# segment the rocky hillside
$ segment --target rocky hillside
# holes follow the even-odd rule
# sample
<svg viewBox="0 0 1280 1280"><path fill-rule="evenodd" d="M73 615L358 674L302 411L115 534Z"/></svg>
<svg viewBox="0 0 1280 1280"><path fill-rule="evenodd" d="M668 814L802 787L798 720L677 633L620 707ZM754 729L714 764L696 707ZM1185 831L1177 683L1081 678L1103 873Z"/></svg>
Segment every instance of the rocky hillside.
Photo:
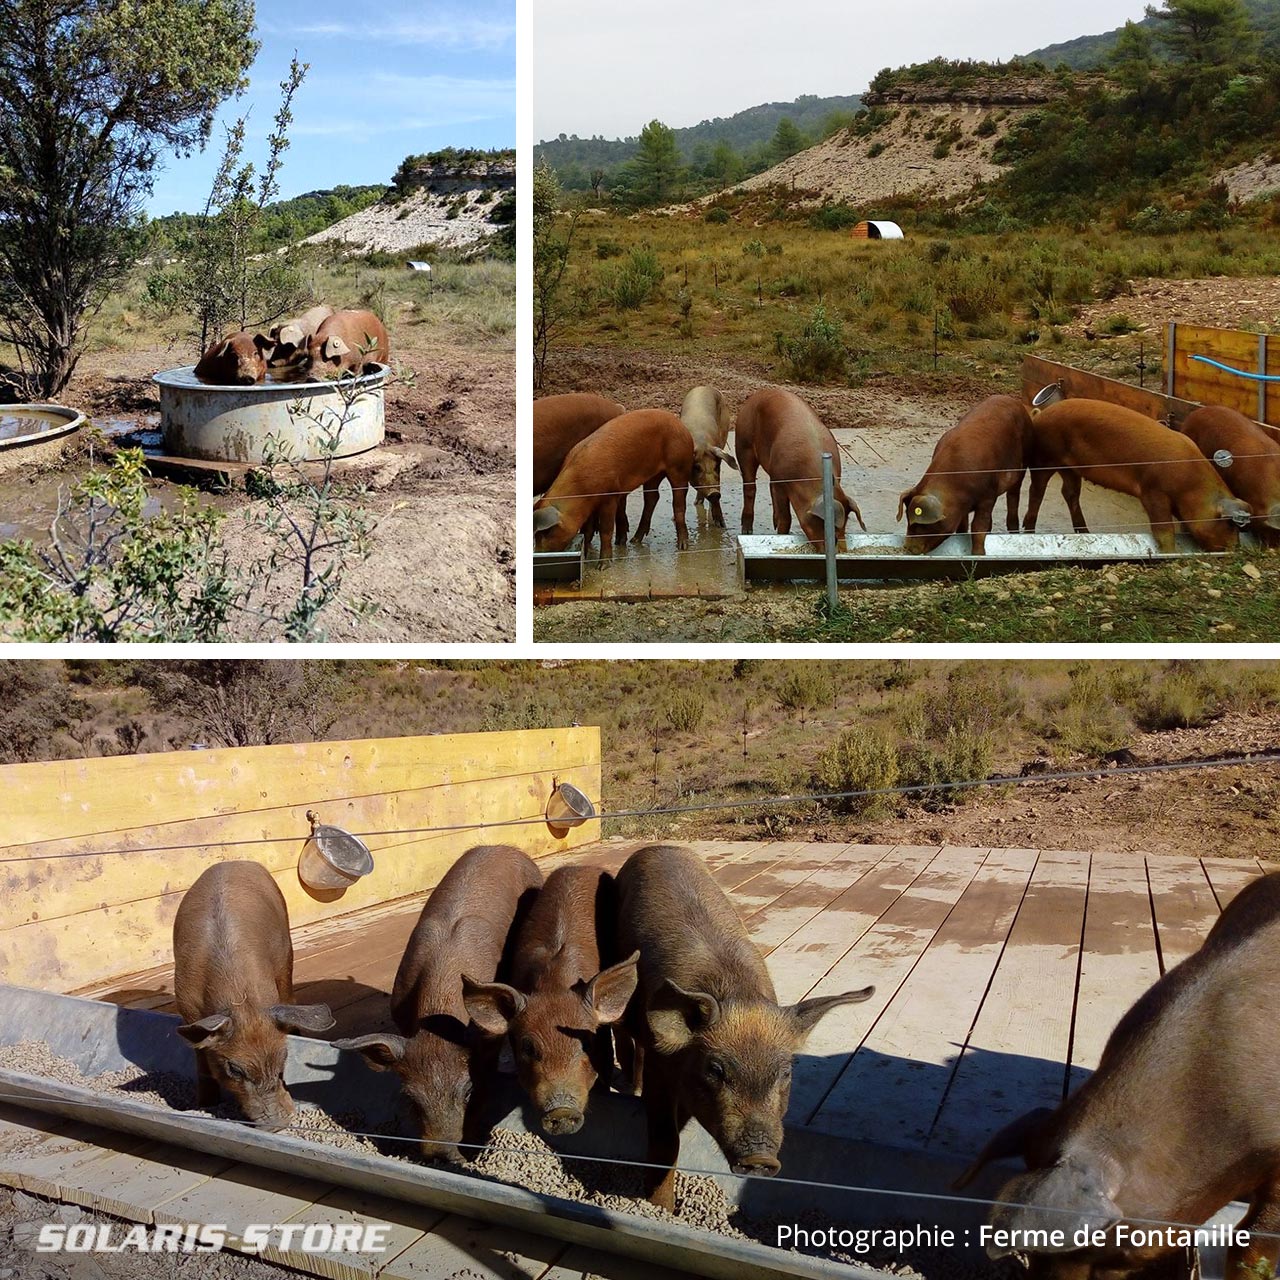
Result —
<svg viewBox="0 0 1280 1280"><path fill-rule="evenodd" d="M967 194L977 184L998 177L1002 171L991 157L997 141L1035 105L997 106L981 101L947 101L922 96L913 102L898 98L895 106L879 105L875 116L884 122L872 131L849 129L743 182L735 190L747 191L784 186L803 198L845 201L865 208L869 204L901 197L953 199ZM921 93L929 94L930 86L919 86Z"/></svg>
<svg viewBox="0 0 1280 1280"><path fill-rule="evenodd" d="M395 187L380 201L307 238L303 244L341 243L354 254L381 251L394 253L427 248L462 250L480 246L496 233L499 225L513 221L516 173L514 151L491 153L443 153L406 159L394 179Z"/></svg>

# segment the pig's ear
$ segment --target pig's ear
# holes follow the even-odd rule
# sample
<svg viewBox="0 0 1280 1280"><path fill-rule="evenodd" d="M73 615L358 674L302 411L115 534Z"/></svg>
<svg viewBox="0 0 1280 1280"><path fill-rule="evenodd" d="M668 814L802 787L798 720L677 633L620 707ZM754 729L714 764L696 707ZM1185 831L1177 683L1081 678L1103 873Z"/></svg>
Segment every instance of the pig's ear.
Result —
<svg viewBox="0 0 1280 1280"><path fill-rule="evenodd" d="M865 988L829 996L817 997L802 1001L788 1009L802 1039L807 1036L820 1019L829 1011L839 1006L864 1002L876 993L874 985Z"/></svg>
<svg viewBox="0 0 1280 1280"><path fill-rule="evenodd" d="M218 357L225 357L233 353L233 345L231 340L227 338L221 345L217 353Z"/></svg>
<svg viewBox="0 0 1280 1280"><path fill-rule="evenodd" d="M637 985L638 979L637 966L640 954L637 949L630 957L602 971L590 980L583 993L583 1001L594 1014L598 1025L614 1024L621 1019Z"/></svg>
<svg viewBox="0 0 1280 1280"><path fill-rule="evenodd" d="M720 1004L710 993L685 991L667 978L651 996L646 1016L659 1053L674 1053L686 1048L695 1036L713 1026L720 1018Z"/></svg>
<svg viewBox="0 0 1280 1280"><path fill-rule="evenodd" d="M323 344L322 353L325 359L344 356L351 350L341 337L336 335L330 335Z"/></svg>
<svg viewBox="0 0 1280 1280"><path fill-rule="evenodd" d="M268 350L274 347L275 341L272 337L259 333L254 336L254 345L261 351Z"/></svg>
<svg viewBox="0 0 1280 1280"><path fill-rule="evenodd" d="M491 1035L504 1035L508 1033L510 1023L527 1005L527 998L514 988L504 983L481 983L463 974L462 979L463 999L467 1012L474 1023L483 1031Z"/></svg>
<svg viewBox="0 0 1280 1280"><path fill-rule="evenodd" d="M1235 523L1239 527L1244 528L1248 526L1252 519L1252 510L1247 504L1236 498L1228 497L1220 500L1218 504L1218 511L1220 516Z"/></svg>
<svg viewBox="0 0 1280 1280"><path fill-rule="evenodd" d="M896 522L902 522L906 502L913 496L913 490L909 488L903 491L900 495L896 518Z"/></svg>
<svg viewBox="0 0 1280 1280"><path fill-rule="evenodd" d="M913 518L924 524L935 524L942 520L945 514L941 500L935 494L927 493L916 493L913 499L910 510Z"/></svg>
<svg viewBox="0 0 1280 1280"><path fill-rule="evenodd" d="M740 470L737 459L728 451L722 448L716 447L712 447L709 452L722 462L735 470Z"/></svg>
<svg viewBox="0 0 1280 1280"><path fill-rule="evenodd" d="M395 1035L367 1035L350 1039L335 1040L331 1042L335 1048L359 1052L370 1066L378 1070L394 1069L404 1057L406 1042L403 1037Z"/></svg>
<svg viewBox="0 0 1280 1280"><path fill-rule="evenodd" d="M866 531L866 526L860 509L856 503L846 495L844 495L844 502L846 511L854 516L857 520L859 525L864 532Z"/></svg>
<svg viewBox="0 0 1280 1280"><path fill-rule="evenodd" d="M553 506L544 506L534 512L534 530L535 534L547 531L557 525L560 519L560 514L557 508Z"/></svg>
<svg viewBox="0 0 1280 1280"><path fill-rule="evenodd" d="M967 1167L952 1184L955 1189L961 1189L969 1184L985 1165L993 1161L1018 1156L1026 1162L1030 1145L1053 1114L1051 1108L1037 1108L1010 1123L992 1137L972 1164Z"/></svg>
<svg viewBox="0 0 1280 1280"><path fill-rule="evenodd" d="M202 1048L212 1047L225 1040L229 1035L231 1020L227 1013L218 1013L206 1017L190 1024L177 1027L178 1034L196 1046Z"/></svg>
<svg viewBox="0 0 1280 1280"><path fill-rule="evenodd" d="M1276 503L1270 508L1264 520L1264 524L1268 527L1274 529L1280 529L1280 503Z"/></svg>
<svg viewBox="0 0 1280 1280"><path fill-rule="evenodd" d="M1067 1157L1051 1167L1019 1175L1004 1185L988 1222L994 1229L1017 1234L1021 1240L1043 1239L1047 1242L1028 1248L1019 1244L1019 1251L1042 1253L1072 1252L1079 1246L1073 1242L1080 1231L1107 1231L1118 1223L1123 1216L1110 1197L1101 1166ZM1013 1251L1008 1246L988 1244L988 1256L999 1258ZM1054 1231L1060 1233L1061 1244L1051 1243Z"/></svg>
<svg viewBox="0 0 1280 1280"><path fill-rule="evenodd" d="M300 327L296 325L286 325L278 331L278 342L282 345L298 346L302 343L304 335Z"/></svg>
<svg viewBox="0 0 1280 1280"><path fill-rule="evenodd" d="M324 1004L312 1005L279 1005L269 1008L268 1014L280 1030L288 1032L296 1031L314 1033L326 1031L335 1025L335 1019L328 1005Z"/></svg>

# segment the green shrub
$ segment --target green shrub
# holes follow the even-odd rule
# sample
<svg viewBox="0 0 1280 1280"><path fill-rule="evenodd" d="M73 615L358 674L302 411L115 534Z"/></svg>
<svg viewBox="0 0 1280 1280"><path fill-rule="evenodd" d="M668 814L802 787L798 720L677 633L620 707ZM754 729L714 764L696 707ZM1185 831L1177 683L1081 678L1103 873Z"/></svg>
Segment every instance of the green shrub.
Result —
<svg viewBox="0 0 1280 1280"><path fill-rule="evenodd" d="M928 809L935 809L945 804L961 804L975 797L984 788L977 787L963 788L944 785L982 780L989 776L994 758L994 737L989 734L959 733L951 728L941 744L911 743L899 750L900 784L928 788L916 795L916 799Z"/></svg>
<svg viewBox="0 0 1280 1280"><path fill-rule="evenodd" d="M758 239L753 239L744 243L742 247L742 252L744 256L753 257L758 259L764 257L766 252L764 244Z"/></svg>
<svg viewBox="0 0 1280 1280"><path fill-rule="evenodd" d="M703 695L690 691L678 690L668 696L663 705L662 714L669 727L678 732L693 733L701 726L706 712L706 701Z"/></svg>
<svg viewBox="0 0 1280 1280"><path fill-rule="evenodd" d="M995 119L989 114L984 116L974 130L975 136L980 137L989 137L993 135L997 132L997 125Z"/></svg>
<svg viewBox="0 0 1280 1280"><path fill-rule="evenodd" d="M1176 665L1156 676L1143 681L1133 700L1133 708L1138 725L1144 730L1155 731L1203 726L1219 713L1219 698L1211 680L1195 668Z"/></svg>
<svg viewBox="0 0 1280 1280"><path fill-rule="evenodd" d="M823 304L818 304L798 335L790 336L775 334L776 349L791 379L798 382L808 383L834 379L844 375L847 365L848 354L843 343L843 325L837 317L829 314Z"/></svg>
<svg viewBox="0 0 1280 1280"><path fill-rule="evenodd" d="M596 249L597 259L604 260L621 256L624 252L623 246L615 241L603 240L597 242Z"/></svg>
<svg viewBox="0 0 1280 1280"><path fill-rule="evenodd" d="M844 230L855 225L861 220L856 210L843 201L824 205L810 216L810 224L817 229L833 231Z"/></svg>
<svg viewBox="0 0 1280 1280"><path fill-rule="evenodd" d="M897 750L878 730L859 726L843 731L833 745L819 755L813 781L822 792L876 791L891 788L897 784L899 773ZM883 795L846 797L828 802L836 811L871 818L889 809L891 798Z"/></svg>
<svg viewBox="0 0 1280 1280"><path fill-rule="evenodd" d="M1126 314L1115 314L1107 318L1101 327L1105 333L1115 336L1121 336L1133 332L1138 327Z"/></svg>
<svg viewBox="0 0 1280 1280"><path fill-rule="evenodd" d="M868 148L867 157L873 159L884 153L887 148L887 144L881 141L876 141Z"/></svg>
<svg viewBox="0 0 1280 1280"><path fill-rule="evenodd" d="M704 222L711 224L722 225L731 222L731 215L727 209L719 206L716 206L709 209L704 216Z"/></svg>
<svg viewBox="0 0 1280 1280"><path fill-rule="evenodd" d="M613 278L609 291L612 302L618 310L634 310L640 308L650 300L663 278L664 273L653 251L647 248L634 249L626 265L621 268Z"/></svg>
<svg viewBox="0 0 1280 1280"><path fill-rule="evenodd" d="M1058 755L1080 755L1097 758L1126 746L1132 734L1132 726L1119 698L1114 684L1100 668L1087 664L1080 664L1070 670L1068 690L1047 702L1045 709L1049 717L1041 729L1045 737L1055 745Z"/></svg>
<svg viewBox="0 0 1280 1280"><path fill-rule="evenodd" d="M810 662L804 662L790 667L776 688L775 693L779 706L788 711L808 712L831 702L834 691L834 682L826 669Z"/></svg>

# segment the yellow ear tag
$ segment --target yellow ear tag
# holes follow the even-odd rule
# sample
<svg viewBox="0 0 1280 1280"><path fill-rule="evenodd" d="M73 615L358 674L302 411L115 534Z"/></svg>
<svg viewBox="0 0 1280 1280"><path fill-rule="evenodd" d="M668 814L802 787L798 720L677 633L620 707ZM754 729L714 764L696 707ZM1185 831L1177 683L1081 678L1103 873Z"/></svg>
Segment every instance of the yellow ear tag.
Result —
<svg viewBox="0 0 1280 1280"><path fill-rule="evenodd" d="M917 506L914 510L914 515L918 516L922 515L922 509Z"/></svg>

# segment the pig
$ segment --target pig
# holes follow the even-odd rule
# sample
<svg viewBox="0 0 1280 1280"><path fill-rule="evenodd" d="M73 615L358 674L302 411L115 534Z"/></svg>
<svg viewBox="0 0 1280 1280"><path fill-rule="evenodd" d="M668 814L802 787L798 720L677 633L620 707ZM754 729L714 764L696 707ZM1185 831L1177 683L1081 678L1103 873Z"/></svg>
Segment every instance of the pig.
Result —
<svg viewBox="0 0 1280 1280"><path fill-rule="evenodd" d="M1176 523L1183 522L1198 545L1209 551L1224 551L1238 544L1237 525L1246 524L1252 516L1247 505L1234 497L1192 440L1139 413L1108 402L1071 398L1047 407L1034 419L1031 487L1023 529L1033 532L1048 481L1061 472L1063 492L1077 532L1088 532L1079 499L1082 479L1140 499L1148 518L1160 552L1174 551Z"/></svg>
<svg viewBox="0 0 1280 1280"><path fill-rule="evenodd" d="M203 383L223 386L252 385L262 382L266 375L268 361L275 346L270 337L246 330L229 334L208 347L195 367L194 376Z"/></svg>
<svg viewBox="0 0 1280 1280"><path fill-rule="evenodd" d="M688 549L686 502L694 461L694 443L681 419L664 410L646 409L626 413L605 423L570 451L558 476L534 508L535 548L539 550L562 550L588 525L599 529L601 560L611 560L615 535L621 540L626 529L625 496L638 487L644 487L643 514L631 542L639 544L648 533L659 496L659 484L664 477L671 484L678 550Z"/></svg>
<svg viewBox="0 0 1280 1280"><path fill-rule="evenodd" d="M1252 514L1252 530L1265 546L1280 546L1280 443L1274 433L1235 410L1217 406L1203 406L1193 411L1183 421L1180 428L1210 461L1222 450L1233 456L1227 467L1214 466L1234 496L1247 504Z"/></svg>
<svg viewBox="0 0 1280 1280"><path fill-rule="evenodd" d="M205 870L183 896L176 913L173 930L175 1003L184 1022L176 1031L195 1048L197 1067L197 1101L206 1106L217 1102L220 1087L239 1108L246 1120L275 1131L288 1124L295 1107L282 1081L287 1057L286 1032L321 1033L335 1024L327 1004L294 1005L292 983L293 954L286 901L271 874L260 863L227 860Z"/></svg>
<svg viewBox="0 0 1280 1280"><path fill-rule="evenodd" d="M535 399L533 411L533 479L535 496L544 493L556 478L570 450L606 422L624 414L623 406L602 396L585 393L572 393Z"/></svg>
<svg viewBox="0 0 1280 1280"><path fill-rule="evenodd" d="M334 314L334 308L324 304L318 304L297 317L274 326L268 333L274 347L268 362L270 368L284 368L299 363L303 356L309 339L314 335L322 323Z"/></svg>
<svg viewBox="0 0 1280 1280"><path fill-rule="evenodd" d="M298 363L302 373L312 377L334 378L344 373L360 374L367 360L384 364L389 362L390 342L387 331L380 319L370 310L339 310L326 317L307 340L305 354Z"/></svg>
<svg viewBox="0 0 1280 1280"><path fill-rule="evenodd" d="M675 845L651 845L634 852L618 873L620 951L639 951L639 983L623 1022L634 1043L634 1082L642 1094L648 1126L646 1190L652 1203L672 1211L674 1204L674 1172L682 1130L691 1117L697 1119L718 1144L735 1173L771 1176L780 1172L779 1152L790 1089L792 1058L823 1014L839 1006L864 1001L874 995L874 987L806 1000L789 1007L780 1006L763 959L732 905L692 851Z"/></svg>
<svg viewBox="0 0 1280 1280"><path fill-rule="evenodd" d="M721 503L721 462L737 470L737 459L725 449L730 429L731 411L721 392L711 386L699 386L690 390L683 400L680 417L694 440L695 456L693 479L696 506L708 503L713 523L720 528L725 527Z"/></svg>
<svg viewBox="0 0 1280 1280"><path fill-rule="evenodd" d="M474 1023L489 1034L509 1037L519 1083L539 1115L541 1128L549 1135L570 1135L582 1129L591 1089L600 1079L607 1090L612 1076L612 1039L607 1028L620 1020L637 985L637 954L604 968L616 940L615 880L607 871L588 867L562 867L550 873L517 937L510 984L477 982L464 975L464 1002Z"/></svg>
<svg viewBox="0 0 1280 1280"><path fill-rule="evenodd" d="M1029 1169L1006 1182L988 1219L993 1226L1018 1231L1056 1228L1067 1233L1064 1248L1029 1249L1034 1274L1082 1280L1128 1275L1174 1252L1166 1246L1149 1248L1117 1239L1115 1229L1121 1222L1172 1222L1199 1226L1235 1199L1251 1204L1241 1229L1280 1233L1280 1055L1275 1054L1274 994L1280 983L1280 872L1253 880L1223 911L1200 950L1169 971L1122 1017L1108 1040L1095 1073L1056 1109L1032 1112L997 1134L957 1183L964 1186L990 1160L1020 1155ZM1280 1241L1254 1237L1248 1247L1231 1249L1227 1280L1245 1280L1263 1260L1276 1267ZM1073 1233L1082 1226L1107 1233L1105 1246L1074 1249ZM994 1258L1013 1251L995 1243L987 1248Z"/></svg>
<svg viewBox="0 0 1280 1280"><path fill-rule="evenodd" d="M840 452L835 438L800 397L782 388L768 388L751 395L739 410L735 432L735 449L743 478L744 495L741 525L743 534L753 533L757 468L763 468L770 478L774 530L781 534L790 533L793 509L808 541L820 545L824 544L824 525L822 509L822 453L832 454L836 531L837 539L843 536L849 514L854 515L863 531L866 527L857 504L846 495L839 482L841 473Z"/></svg>
<svg viewBox="0 0 1280 1280"><path fill-rule="evenodd" d="M491 982L505 976L510 962L509 941L543 881L539 869L524 853L510 846L476 846L462 855L448 870L427 901L412 932L392 986L391 1013L400 1035L375 1034L334 1041L337 1048L359 1052L371 1068L396 1072L420 1134L419 1150L424 1158L461 1163L459 1143L479 1140L479 1117L496 1075L502 1040L471 1024L463 996L463 973Z"/></svg>
<svg viewBox="0 0 1280 1280"><path fill-rule="evenodd" d="M1018 504L1033 431L1031 416L1021 399L1006 394L988 397L941 437L921 481L900 495L897 520L907 513L906 551L917 554L931 551L953 534L968 531L972 514L972 553L983 556L996 500L1006 494L1008 532L1018 531Z"/></svg>

